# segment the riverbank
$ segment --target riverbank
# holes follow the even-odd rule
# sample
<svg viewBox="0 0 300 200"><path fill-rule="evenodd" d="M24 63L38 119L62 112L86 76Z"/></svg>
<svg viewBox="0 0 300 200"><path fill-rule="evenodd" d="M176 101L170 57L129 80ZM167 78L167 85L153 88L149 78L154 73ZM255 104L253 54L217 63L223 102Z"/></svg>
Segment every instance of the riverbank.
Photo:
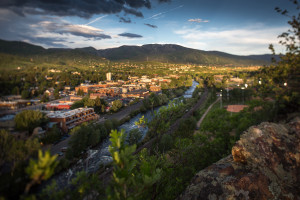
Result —
<svg viewBox="0 0 300 200"><path fill-rule="evenodd" d="M103 141L94 147L86 152L82 158L80 158L72 164L67 168L52 177L61 188L65 187L71 179L75 177L77 172L84 170L89 173L93 173L97 171L102 167L105 171L105 166L112 161L108 148L110 144L109 137L108 137ZM141 114L139 111L143 105L142 101L135 104L124 108L117 113L109 114L102 115L100 119L97 123L105 123L106 120L110 120L114 119L125 122L124 119L129 118L130 123L134 125L135 121L139 119ZM194 81L192 86L188 88L182 96L187 95L187 98L190 98L198 83ZM67 146L69 141L71 137L70 137L54 146L55 150L59 152L60 149ZM129 123L127 122L122 124L119 128L124 128L124 124ZM135 112L137 114L134 116L129 116ZM155 110L159 109L162 105L155 108ZM145 114L151 112L149 109ZM52 182L49 179L48 183ZM53 150L52 153L56 153Z"/></svg>

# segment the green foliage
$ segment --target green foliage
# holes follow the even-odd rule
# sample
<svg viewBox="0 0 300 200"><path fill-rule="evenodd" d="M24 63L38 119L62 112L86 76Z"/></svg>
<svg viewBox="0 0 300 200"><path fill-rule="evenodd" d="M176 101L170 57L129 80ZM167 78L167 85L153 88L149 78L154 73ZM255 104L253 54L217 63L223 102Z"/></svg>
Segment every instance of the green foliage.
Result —
<svg viewBox="0 0 300 200"><path fill-rule="evenodd" d="M96 99L91 99L87 96L81 99L82 100L77 101L72 104L71 109L81 108L86 106L87 107L93 107L96 113L105 113L105 107L107 104L107 102L104 102L106 101L97 97Z"/></svg>
<svg viewBox="0 0 300 200"><path fill-rule="evenodd" d="M134 129L133 129L129 131L128 135L126 140L129 145L131 145L138 144L142 137L142 133L140 132L138 128Z"/></svg>
<svg viewBox="0 0 300 200"><path fill-rule="evenodd" d="M58 88L57 87L54 91L54 95L55 99L59 99L60 97Z"/></svg>
<svg viewBox="0 0 300 200"><path fill-rule="evenodd" d="M81 200L86 198L89 199L100 199L104 192L103 186L96 174L89 175L87 174L83 171L77 173L75 178L72 179L70 183L70 187L65 187L67 188L62 189L58 187L55 181L54 181L49 185L38 195L39 199L43 199L56 200L64 199Z"/></svg>
<svg viewBox="0 0 300 200"><path fill-rule="evenodd" d="M113 158L113 165L114 167L112 185L111 190L108 195L108 199L128 199L130 198L128 189L132 183L133 179L133 175L132 173L137 161L135 160L135 156L133 156L136 146L134 145L130 147L125 147L124 142L125 140L124 129L119 132L117 130L113 130L110 135L111 144L109 147L109 151Z"/></svg>
<svg viewBox="0 0 300 200"><path fill-rule="evenodd" d="M28 99L30 96L30 94L28 90L23 90L21 93L21 97L24 99Z"/></svg>
<svg viewBox="0 0 300 200"><path fill-rule="evenodd" d="M15 95L19 95L20 93L19 87L17 86L15 86L12 91L12 94ZM24 96L26 96L25 94Z"/></svg>
<svg viewBox="0 0 300 200"><path fill-rule="evenodd" d="M123 104L122 105L122 101L118 100L116 100L112 102L112 106L111 109L113 112L117 112L118 110L122 108Z"/></svg>
<svg viewBox="0 0 300 200"><path fill-rule="evenodd" d="M111 124L111 127L106 127L105 125L99 124L96 125L92 124L83 123L83 124L72 129L73 130L69 133L74 136L72 136L69 142L69 147L66 153L66 158L70 160L75 157L77 157L85 150L89 147L95 146L96 145L105 139L108 135L109 131L113 128L114 128L111 121L109 120L105 120L109 122L106 122Z"/></svg>
<svg viewBox="0 0 300 200"><path fill-rule="evenodd" d="M192 137L193 133L196 128L197 121L196 120L194 117L189 117L191 118L184 119L180 124L178 128L178 131L175 133L177 136ZM182 135L183 134L185 135Z"/></svg>
<svg viewBox="0 0 300 200"><path fill-rule="evenodd" d="M113 130L110 135L111 146L109 146L109 150L113 158L113 164L114 168L112 181L110 186L107 190L107 195L108 199L141 199L148 198L151 193L152 186L160 179L161 175L161 171L158 167L158 160L153 157L149 156L145 150L142 151L138 157L133 154L136 149L136 145L130 146L126 146L124 142L125 140L125 135L123 130L120 132Z"/></svg>
<svg viewBox="0 0 300 200"><path fill-rule="evenodd" d="M15 119L16 127L19 130L28 131L30 135L32 133L33 129L46 123L47 121L47 119L45 115L39 111L31 110L24 110L16 115Z"/></svg>
<svg viewBox="0 0 300 200"><path fill-rule="evenodd" d="M266 97L267 96L273 98L276 102L278 109L278 114L284 114L292 112L299 111L300 106L300 96L299 89L300 85L299 78L300 70L299 66L300 60L300 44L299 46L300 39L299 34L300 36L300 13L298 12L293 16L291 16L287 10L283 10L279 8L276 8L276 11L290 18L289 19L288 24L290 25L290 29L278 36L281 38L280 44L286 46L286 54L280 56L280 59L277 63L274 58L274 64L268 68L264 68L257 74L255 83L262 97ZM298 1L292 1L295 5L296 10L299 11L300 10L300 6ZM274 55L275 53L273 45L269 46ZM259 80L261 84L258 83Z"/></svg>
<svg viewBox="0 0 300 200"><path fill-rule="evenodd" d="M49 95L46 93L45 92L41 99L41 102L48 102L49 100Z"/></svg>
<svg viewBox="0 0 300 200"><path fill-rule="evenodd" d="M61 138L61 134L59 128L58 130L57 126L54 126L52 129L46 132L44 137L40 139L42 140L41 141L45 144L49 144L53 143L57 141Z"/></svg>
<svg viewBox="0 0 300 200"><path fill-rule="evenodd" d="M25 189L25 193L28 193L31 187L35 184L39 184L42 182L41 181L49 179L54 173L56 167L58 163L56 160L57 155L51 156L49 151L46 151L44 155L42 151L43 150L39 150L38 155L38 159L37 161L32 159L30 160L29 165L26 169L26 172L29 176L31 180L31 182L27 184L26 188Z"/></svg>
<svg viewBox="0 0 300 200"><path fill-rule="evenodd" d="M172 137L172 136L165 134L164 134L159 142L158 149L159 147L159 151L163 153L168 151L169 150L173 147L173 143L174 141Z"/></svg>
<svg viewBox="0 0 300 200"><path fill-rule="evenodd" d="M139 128L142 127L146 127L148 123L147 117L146 120L144 115L140 118L139 119L139 120L135 122L135 126L136 124Z"/></svg>
<svg viewBox="0 0 300 200"><path fill-rule="evenodd" d="M72 104L70 108L73 109L84 107L84 103L81 99L80 101L77 101Z"/></svg>
<svg viewBox="0 0 300 200"><path fill-rule="evenodd" d="M77 91L77 95L80 96L84 96L84 94L83 90L80 89Z"/></svg>
<svg viewBox="0 0 300 200"><path fill-rule="evenodd" d="M14 136L4 130L0 130L0 171L1 173L1 168L6 164L11 164L12 166L11 171L13 172L16 166L17 166L24 161L34 153L40 148L40 145L37 139L29 139L25 141L21 140L16 140Z"/></svg>

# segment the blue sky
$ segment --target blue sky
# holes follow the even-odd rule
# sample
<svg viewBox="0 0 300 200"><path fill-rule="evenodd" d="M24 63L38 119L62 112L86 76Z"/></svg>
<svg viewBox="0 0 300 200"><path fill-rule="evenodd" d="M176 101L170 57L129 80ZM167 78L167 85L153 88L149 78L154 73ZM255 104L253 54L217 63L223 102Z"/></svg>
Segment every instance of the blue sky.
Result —
<svg viewBox="0 0 300 200"><path fill-rule="evenodd" d="M284 52L284 47L278 45L277 36L288 29L288 18L277 13L273 8L278 7L293 11L293 4L288 0L188 0L75 0L71 1L63 0L1 0L0 5L0 39L24 41L46 47L77 48L91 46L97 49L102 49L116 47L124 45L140 45L153 43L162 44L176 44L200 50L215 50L240 55L271 53L268 49L269 44L274 44L277 52Z"/></svg>

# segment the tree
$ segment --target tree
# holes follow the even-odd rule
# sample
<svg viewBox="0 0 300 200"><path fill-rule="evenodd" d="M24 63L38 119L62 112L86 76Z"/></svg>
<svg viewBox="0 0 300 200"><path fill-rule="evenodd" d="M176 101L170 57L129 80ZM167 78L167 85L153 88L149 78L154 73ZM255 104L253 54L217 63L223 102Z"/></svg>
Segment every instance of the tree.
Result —
<svg viewBox="0 0 300 200"><path fill-rule="evenodd" d="M285 16L289 17L288 24L292 27L286 32L282 33L279 38L283 39L279 42L286 47L286 53L280 56L280 60L276 62L273 58L274 64L266 69L262 69L258 77L263 79L262 86L260 87L260 91L264 96L268 95L272 95L277 101L277 105L281 114L289 112L294 112L299 110L300 105L299 80L300 70L299 66L300 60L300 12L293 16L291 16L287 10L283 10L279 8L275 8L275 10ZM295 5L297 11L300 11L300 5L298 0L292 1ZM275 55L275 51L273 45L269 45L271 50Z"/></svg>
<svg viewBox="0 0 300 200"><path fill-rule="evenodd" d="M25 110L20 113L17 114L14 120L16 124L16 128L19 130L23 130L23 131L27 130L29 133L30 135L33 131L33 129L47 122L47 119L45 115L39 111L31 110Z"/></svg>
<svg viewBox="0 0 300 200"><path fill-rule="evenodd" d="M27 159L40 148L40 144L36 138L34 139L29 139L25 141L21 140L17 140L13 135L4 130L0 130L0 169L6 164L8 164L13 167L11 167L11 172L13 173L15 169L19 164Z"/></svg>
<svg viewBox="0 0 300 200"><path fill-rule="evenodd" d="M57 87L54 91L54 95L55 99L59 99L60 97L59 93L59 89Z"/></svg>
<svg viewBox="0 0 300 200"><path fill-rule="evenodd" d="M56 125L52 127L52 129L46 132L44 137L40 140L45 144L49 144L53 143L57 141L61 138L61 134L59 129L58 129Z"/></svg>
<svg viewBox="0 0 300 200"><path fill-rule="evenodd" d="M14 145L15 140L13 135L9 134L8 132L4 130L0 130L0 170L3 165L11 160L10 155L11 157L11 149Z"/></svg>
<svg viewBox="0 0 300 200"><path fill-rule="evenodd" d="M26 99L30 97L30 94L28 90L24 89L21 93L21 97L24 99Z"/></svg>
<svg viewBox="0 0 300 200"><path fill-rule="evenodd" d="M88 100L87 98L85 102L84 100L84 106L90 107L94 107L95 105L95 100L88 98Z"/></svg>
<svg viewBox="0 0 300 200"><path fill-rule="evenodd" d="M137 128L135 129L133 129L129 131L128 135L126 140L129 145L133 145L138 143L142 137L142 135L141 131Z"/></svg>
<svg viewBox="0 0 300 200"><path fill-rule="evenodd" d="M113 158L113 174L111 184L107 191L108 199L123 199L142 199L149 198L149 196L153 191L152 186L161 178L162 170L158 167L158 163L160 160L153 156L149 156L146 149L142 150L139 156L133 155L136 149L136 145L128 146L125 143L125 137L124 130L119 131L115 130L111 132L110 137L111 145L109 146L109 150Z"/></svg>
<svg viewBox="0 0 300 200"><path fill-rule="evenodd" d="M122 101L118 100L116 100L112 102L112 106L111 109L113 112L117 112L121 107L122 109L123 104L122 106Z"/></svg>
<svg viewBox="0 0 300 200"><path fill-rule="evenodd" d="M17 95L21 94L20 93L19 87L17 86L15 86L12 91L12 94Z"/></svg>
<svg viewBox="0 0 300 200"><path fill-rule="evenodd" d="M72 179L70 183L70 187L66 187L63 189L59 188L56 182L54 181L49 185L39 194L38 199L50 199L54 200L67 199L77 200L86 199L102 199L101 196L104 192L103 184L101 182L99 178L96 174L88 175L85 171L81 171L76 173L76 177Z"/></svg>
<svg viewBox="0 0 300 200"><path fill-rule="evenodd" d="M48 102L49 100L49 95L46 93L45 92L41 99L41 102Z"/></svg>
<svg viewBox="0 0 300 200"><path fill-rule="evenodd" d="M75 102L71 105L71 107L69 108L74 109L84 107L84 103L83 100L80 100Z"/></svg>
<svg viewBox="0 0 300 200"><path fill-rule="evenodd" d="M82 96L84 96L84 91L80 89L77 91L77 95Z"/></svg>
<svg viewBox="0 0 300 200"><path fill-rule="evenodd" d="M31 179L31 183L30 181L26 186L25 191L26 195L34 184L40 184L42 180L46 180L51 177L54 173L55 168L58 164L57 160L56 162L57 155L51 156L50 152L46 151L44 155L42 151L43 150L39 150L38 155L38 160L35 160L31 159L29 163L29 165L26 169L26 173L28 174Z"/></svg>

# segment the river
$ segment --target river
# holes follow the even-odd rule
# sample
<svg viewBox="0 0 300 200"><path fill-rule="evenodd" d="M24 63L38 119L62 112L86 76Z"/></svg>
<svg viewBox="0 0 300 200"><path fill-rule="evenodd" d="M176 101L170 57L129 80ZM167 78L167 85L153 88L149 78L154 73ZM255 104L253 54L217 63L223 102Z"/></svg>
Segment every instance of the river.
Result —
<svg viewBox="0 0 300 200"><path fill-rule="evenodd" d="M102 142L102 144L92 149L88 150L88 154L87 158L79 160L76 164L72 165L68 171L64 171L54 176L53 179L55 179L58 186L61 187L65 187L71 179L75 177L77 171L78 172L84 170L89 173L95 172L101 167L103 167L112 161L112 157L111 157L108 149L110 144L109 138L108 138ZM135 128L139 128L142 134L144 138L147 132L147 128L140 128L135 124L143 115L149 122L153 118L151 109L145 113L141 113L130 119L131 120L123 124L118 128L119 130L124 129L126 133ZM192 85L188 90L186 90L183 96L185 98L191 98L193 92L198 84L195 80ZM157 111L162 105L153 109Z"/></svg>

